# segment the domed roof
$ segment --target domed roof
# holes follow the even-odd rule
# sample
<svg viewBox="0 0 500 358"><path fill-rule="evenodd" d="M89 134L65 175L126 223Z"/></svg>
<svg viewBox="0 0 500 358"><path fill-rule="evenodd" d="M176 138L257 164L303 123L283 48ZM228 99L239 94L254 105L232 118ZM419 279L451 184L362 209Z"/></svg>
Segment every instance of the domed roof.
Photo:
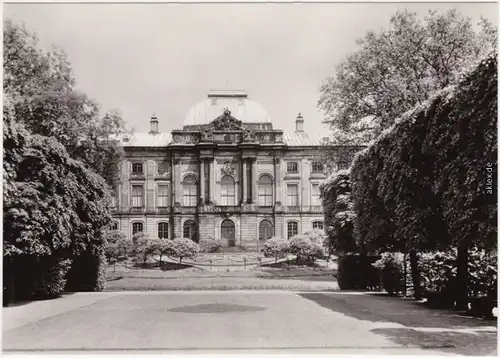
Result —
<svg viewBox="0 0 500 358"><path fill-rule="evenodd" d="M247 93L243 91L209 91L208 98L198 103L188 111L184 125L203 125L208 124L223 114L226 108L230 110L233 117L247 123L269 123L270 119L266 110L258 103L247 98Z"/></svg>

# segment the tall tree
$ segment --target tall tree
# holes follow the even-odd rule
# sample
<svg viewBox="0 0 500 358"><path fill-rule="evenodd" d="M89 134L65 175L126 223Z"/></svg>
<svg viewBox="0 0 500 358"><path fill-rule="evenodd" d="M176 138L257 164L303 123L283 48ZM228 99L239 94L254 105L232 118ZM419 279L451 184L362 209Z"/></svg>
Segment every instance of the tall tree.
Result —
<svg viewBox="0 0 500 358"><path fill-rule="evenodd" d="M54 47L50 52L38 48L38 38L24 28L7 20L4 24L4 92L9 95L11 109L17 121L30 133L54 138L63 145L71 158L82 161L87 167L104 177L111 186L115 185L121 153L120 147L110 137L124 131L124 124L118 112L114 111L104 116L101 115L99 105L84 94L75 90L75 81L70 64L64 51Z"/></svg>
<svg viewBox="0 0 500 358"><path fill-rule="evenodd" d="M347 56L337 67L335 76L326 78L321 88L319 107L326 115L326 122L331 126L336 143L365 143L379 135L384 129L389 127L405 112L429 99L435 91L457 83L460 73L476 64L477 59L497 50L497 29L484 19L480 19L478 33L474 30L471 18L462 17L455 9L442 13L431 11L421 22L416 14L403 10L391 17L389 29L377 33L369 31L364 38L358 40L359 50Z"/></svg>

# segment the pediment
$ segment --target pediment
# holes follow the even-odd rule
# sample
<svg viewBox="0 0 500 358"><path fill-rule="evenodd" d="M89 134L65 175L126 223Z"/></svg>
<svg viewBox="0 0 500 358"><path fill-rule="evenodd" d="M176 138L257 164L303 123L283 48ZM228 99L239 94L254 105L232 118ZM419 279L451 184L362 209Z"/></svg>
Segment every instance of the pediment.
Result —
<svg viewBox="0 0 500 358"><path fill-rule="evenodd" d="M215 119L210 123L210 129L213 130L242 130L242 122L231 115L231 111L229 109L225 109L223 114Z"/></svg>

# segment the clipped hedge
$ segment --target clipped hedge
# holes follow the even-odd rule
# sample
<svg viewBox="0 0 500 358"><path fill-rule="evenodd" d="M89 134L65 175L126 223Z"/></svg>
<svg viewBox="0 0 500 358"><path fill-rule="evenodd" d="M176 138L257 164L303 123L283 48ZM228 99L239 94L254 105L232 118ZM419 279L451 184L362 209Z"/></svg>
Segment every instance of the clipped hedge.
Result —
<svg viewBox="0 0 500 358"><path fill-rule="evenodd" d="M352 195L356 217L355 230L360 246L370 252L396 251L409 252L414 275L413 279L416 290L420 288L416 251L443 250L453 246L458 248L456 290L458 306L463 307L466 302L467 289L467 259L469 248L473 246L495 249L497 235L496 220L497 216L496 191L492 183L496 182L497 152L496 130L497 120L497 55L491 55L461 79L458 85L446 89L438 93L430 100L406 114L366 149L358 154L351 168Z"/></svg>
<svg viewBox="0 0 500 358"><path fill-rule="evenodd" d="M378 290L380 287L380 277L378 269L373 266L376 261L380 259L380 256L369 256L361 254L346 254L338 257L338 265L337 280L340 290Z"/></svg>

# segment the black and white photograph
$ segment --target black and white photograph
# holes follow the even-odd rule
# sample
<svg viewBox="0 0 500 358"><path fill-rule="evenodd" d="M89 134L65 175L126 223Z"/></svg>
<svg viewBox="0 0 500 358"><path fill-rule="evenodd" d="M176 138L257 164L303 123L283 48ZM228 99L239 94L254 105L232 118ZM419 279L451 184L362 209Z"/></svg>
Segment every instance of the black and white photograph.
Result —
<svg viewBox="0 0 500 358"><path fill-rule="evenodd" d="M12 2L3 4L3 263L2 352L8 354L131 355L358 355L497 356L498 350L497 115L498 3L492 2L184 2Z"/></svg>

